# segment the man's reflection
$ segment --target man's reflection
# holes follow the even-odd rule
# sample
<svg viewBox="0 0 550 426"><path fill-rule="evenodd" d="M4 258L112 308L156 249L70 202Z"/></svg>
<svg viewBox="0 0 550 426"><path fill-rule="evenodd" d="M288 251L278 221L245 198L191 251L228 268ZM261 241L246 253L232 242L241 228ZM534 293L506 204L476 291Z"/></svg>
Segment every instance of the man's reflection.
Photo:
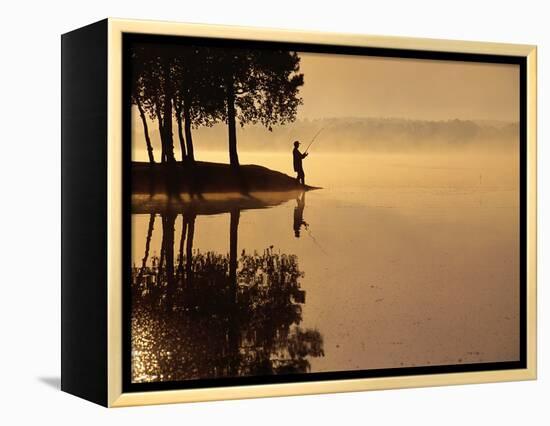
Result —
<svg viewBox="0 0 550 426"><path fill-rule="evenodd" d="M294 220L293 225L294 233L296 238L300 238L300 232L303 225L307 231L308 226L307 222L305 222L303 218L303 214L305 206L305 191L296 199L297 205L294 209Z"/></svg>

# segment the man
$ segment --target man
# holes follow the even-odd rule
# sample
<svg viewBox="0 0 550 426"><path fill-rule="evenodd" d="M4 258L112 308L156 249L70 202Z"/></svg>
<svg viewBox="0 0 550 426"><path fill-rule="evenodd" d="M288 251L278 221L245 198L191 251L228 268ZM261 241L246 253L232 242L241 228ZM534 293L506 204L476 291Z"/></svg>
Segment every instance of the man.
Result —
<svg viewBox="0 0 550 426"><path fill-rule="evenodd" d="M305 176L302 164L303 159L308 156L308 153L301 154L298 148L300 144L299 140L294 142L293 157L293 161L294 171L297 172L297 179L300 184L305 185Z"/></svg>

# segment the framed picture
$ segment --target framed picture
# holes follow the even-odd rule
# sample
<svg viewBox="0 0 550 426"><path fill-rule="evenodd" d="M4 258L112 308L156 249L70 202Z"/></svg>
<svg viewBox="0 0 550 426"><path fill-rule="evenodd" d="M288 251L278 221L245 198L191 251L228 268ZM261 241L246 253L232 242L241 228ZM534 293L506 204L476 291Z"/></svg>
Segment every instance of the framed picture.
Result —
<svg viewBox="0 0 550 426"><path fill-rule="evenodd" d="M62 36L62 390L107 406L116 406L532 379L536 378L536 47L523 45L328 34L108 19Z"/></svg>

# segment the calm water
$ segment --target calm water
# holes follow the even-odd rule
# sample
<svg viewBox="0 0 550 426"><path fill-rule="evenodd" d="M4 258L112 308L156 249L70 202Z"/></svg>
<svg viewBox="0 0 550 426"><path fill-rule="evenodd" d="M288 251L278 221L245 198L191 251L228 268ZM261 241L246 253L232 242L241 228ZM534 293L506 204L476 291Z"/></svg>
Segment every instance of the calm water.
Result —
<svg viewBox="0 0 550 426"><path fill-rule="evenodd" d="M519 356L519 276L518 157L513 153L452 152L426 155L397 154L311 155L305 162L307 184L323 187L305 194L253 194L266 208L238 209L239 203L227 203L226 197L238 200L239 195L207 196L205 202L220 208L196 215L187 211L159 214L162 209L143 207L133 214L132 252L134 268L132 327L133 381L140 382L247 375L334 371L518 360ZM291 154L242 153L241 164L254 163L292 174ZM206 152L199 160L225 162L226 153Z"/></svg>

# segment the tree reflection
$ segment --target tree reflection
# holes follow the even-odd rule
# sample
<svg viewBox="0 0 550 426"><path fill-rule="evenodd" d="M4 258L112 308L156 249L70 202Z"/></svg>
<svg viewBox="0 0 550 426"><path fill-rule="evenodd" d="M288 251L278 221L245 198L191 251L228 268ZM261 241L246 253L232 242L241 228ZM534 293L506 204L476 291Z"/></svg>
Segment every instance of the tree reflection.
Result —
<svg viewBox="0 0 550 426"><path fill-rule="evenodd" d="M134 267L132 273L132 378L134 382L175 381L192 379L279 374L304 373L310 370L310 358L323 356L323 340L319 331L301 328L302 306L305 302L305 292L301 290L299 281L304 273L300 271L297 256L278 252L272 247L259 251L238 253L238 232L240 209L230 210L229 254L222 254L212 251L202 252L193 249L196 214L192 211L182 212L182 231L177 245L179 253L174 257L176 215L169 213L160 215L162 223L162 240L160 257L154 256L148 261L150 241L154 223L154 214L150 219L146 242L146 252L140 267Z"/></svg>

